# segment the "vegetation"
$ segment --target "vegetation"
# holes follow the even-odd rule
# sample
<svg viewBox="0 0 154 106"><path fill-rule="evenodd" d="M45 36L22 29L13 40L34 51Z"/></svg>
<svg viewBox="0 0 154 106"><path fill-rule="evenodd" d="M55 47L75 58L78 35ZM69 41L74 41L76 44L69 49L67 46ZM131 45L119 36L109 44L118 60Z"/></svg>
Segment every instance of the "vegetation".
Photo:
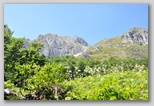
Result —
<svg viewBox="0 0 154 106"><path fill-rule="evenodd" d="M12 37L13 32L9 28L4 30L4 72L5 70L4 77L4 89L9 88L12 94L7 96L3 99L8 100L17 100L21 99L26 100L148 100L148 58L139 59L123 58L118 58L112 57L102 61L98 59L88 58L82 58L70 56L57 57L51 58L47 58L41 54L40 55L40 50L43 44L36 42L31 42L27 49L24 44L25 38L16 38Z"/></svg>
<svg viewBox="0 0 154 106"><path fill-rule="evenodd" d="M147 72L148 74L147 70L143 70L145 71L138 72L126 71L123 73L120 72L112 73L102 76L98 76L98 75L92 77L80 78L64 83L68 86L72 86L73 87L71 91L67 93L67 97L64 99L69 100L147 100L148 98L148 89Z"/></svg>
<svg viewBox="0 0 154 106"><path fill-rule="evenodd" d="M127 43L122 42L121 38L119 37L121 36L118 36L113 38L107 39L105 39L99 42L93 46L89 48L90 49L83 54L83 55L87 55L86 54L91 57L96 59L103 60L107 60L109 56L110 57L121 58L121 59L128 58L135 58L133 59L142 58L147 58L148 56L148 45L140 45L136 43L132 44L127 42ZM91 52L91 54L88 54L88 52Z"/></svg>

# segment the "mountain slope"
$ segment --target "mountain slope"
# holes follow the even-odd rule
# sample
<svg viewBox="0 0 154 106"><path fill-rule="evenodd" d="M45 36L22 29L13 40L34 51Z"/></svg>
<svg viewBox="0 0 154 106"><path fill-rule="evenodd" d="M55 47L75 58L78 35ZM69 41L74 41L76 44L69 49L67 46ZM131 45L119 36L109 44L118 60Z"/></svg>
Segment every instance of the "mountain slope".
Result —
<svg viewBox="0 0 154 106"><path fill-rule="evenodd" d="M73 38L66 36L59 36L55 34L51 34L49 33L45 35L40 35L33 41L42 42L44 45L41 50L41 53L47 57L52 57L59 56L74 55L78 54L84 51L91 46L84 40L84 39L77 36L74 36ZM26 45L28 44L29 40L26 40Z"/></svg>
<svg viewBox="0 0 154 106"><path fill-rule="evenodd" d="M129 57L130 58L144 58L148 57L148 29L143 28L139 27L135 27L130 29L121 35L113 38L107 39L105 39L99 42L93 46L92 46L85 52L81 55L80 56L84 57L86 56L104 60L110 57L123 58Z"/></svg>

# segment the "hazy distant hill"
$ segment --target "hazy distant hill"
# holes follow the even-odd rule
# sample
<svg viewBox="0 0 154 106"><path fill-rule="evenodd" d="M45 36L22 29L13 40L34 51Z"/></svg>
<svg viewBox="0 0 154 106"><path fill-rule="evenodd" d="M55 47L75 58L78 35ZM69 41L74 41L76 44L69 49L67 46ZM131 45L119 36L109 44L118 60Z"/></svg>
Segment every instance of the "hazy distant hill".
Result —
<svg viewBox="0 0 154 106"><path fill-rule="evenodd" d="M148 29L143 28L139 27L135 27L130 29L121 35L108 39L105 39L99 42L93 46L90 47L86 52L82 53L81 57L89 57L89 56L94 58L101 59L106 59L112 56L113 57L123 58L127 57L134 58L144 58L148 57Z"/></svg>

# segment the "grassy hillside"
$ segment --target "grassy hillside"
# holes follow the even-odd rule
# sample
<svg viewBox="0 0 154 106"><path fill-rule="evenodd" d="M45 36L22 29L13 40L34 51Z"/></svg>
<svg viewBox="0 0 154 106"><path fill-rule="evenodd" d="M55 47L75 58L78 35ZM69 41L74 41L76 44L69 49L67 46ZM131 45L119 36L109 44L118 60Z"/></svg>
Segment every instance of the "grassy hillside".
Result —
<svg viewBox="0 0 154 106"><path fill-rule="evenodd" d="M147 58L148 56L148 44L144 45L140 45L136 43L132 44L129 42L123 42L123 40L119 37L121 36L118 36L113 38L107 39L105 39L99 42L93 46L88 49L87 51L82 54L82 56L85 55L89 56L96 59L105 60L109 58L109 57L122 58L120 59L125 58L136 58L134 59L141 58Z"/></svg>

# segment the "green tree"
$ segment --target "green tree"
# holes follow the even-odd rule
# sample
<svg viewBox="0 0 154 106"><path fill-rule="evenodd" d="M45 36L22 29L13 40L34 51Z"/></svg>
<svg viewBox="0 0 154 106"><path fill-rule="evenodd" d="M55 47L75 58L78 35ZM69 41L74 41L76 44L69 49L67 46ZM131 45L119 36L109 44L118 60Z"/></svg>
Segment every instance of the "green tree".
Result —
<svg viewBox="0 0 154 106"><path fill-rule="evenodd" d="M45 55L44 57L41 53L40 55L40 50L43 45L40 43L35 42L31 42L27 48L26 48L24 44L25 44L25 39L23 38L16 38L12 37L13 32L7 27L8 28L4 30L4 73L4 79L5 81L10 80L14 83L16 83L20 81L21 77L20 72L21 70L18 69L19 65L21 68L23 64L23 67L25 67L25 64L29 66L27 67L32 67L33 65L34 64L39 66L43 66L45 64L46 60ZM28 69L23 70L26 74L27 70ZM8 25L4 26L5 27Z"/></svg>
<svg viewBox="0 0 154 106"><path fill-rule="evenodd" d="M19 63L21 55L21 53L20 52L23 47L24 41L23 39L19 38L13 38L12 36L13 32L8 28L4 30L4 70L5 74L4 75L4 79L5 81L9 79L15 71L15 68L17 64L15 63ZM7 26L6 24L5 28Z"/></svg>

